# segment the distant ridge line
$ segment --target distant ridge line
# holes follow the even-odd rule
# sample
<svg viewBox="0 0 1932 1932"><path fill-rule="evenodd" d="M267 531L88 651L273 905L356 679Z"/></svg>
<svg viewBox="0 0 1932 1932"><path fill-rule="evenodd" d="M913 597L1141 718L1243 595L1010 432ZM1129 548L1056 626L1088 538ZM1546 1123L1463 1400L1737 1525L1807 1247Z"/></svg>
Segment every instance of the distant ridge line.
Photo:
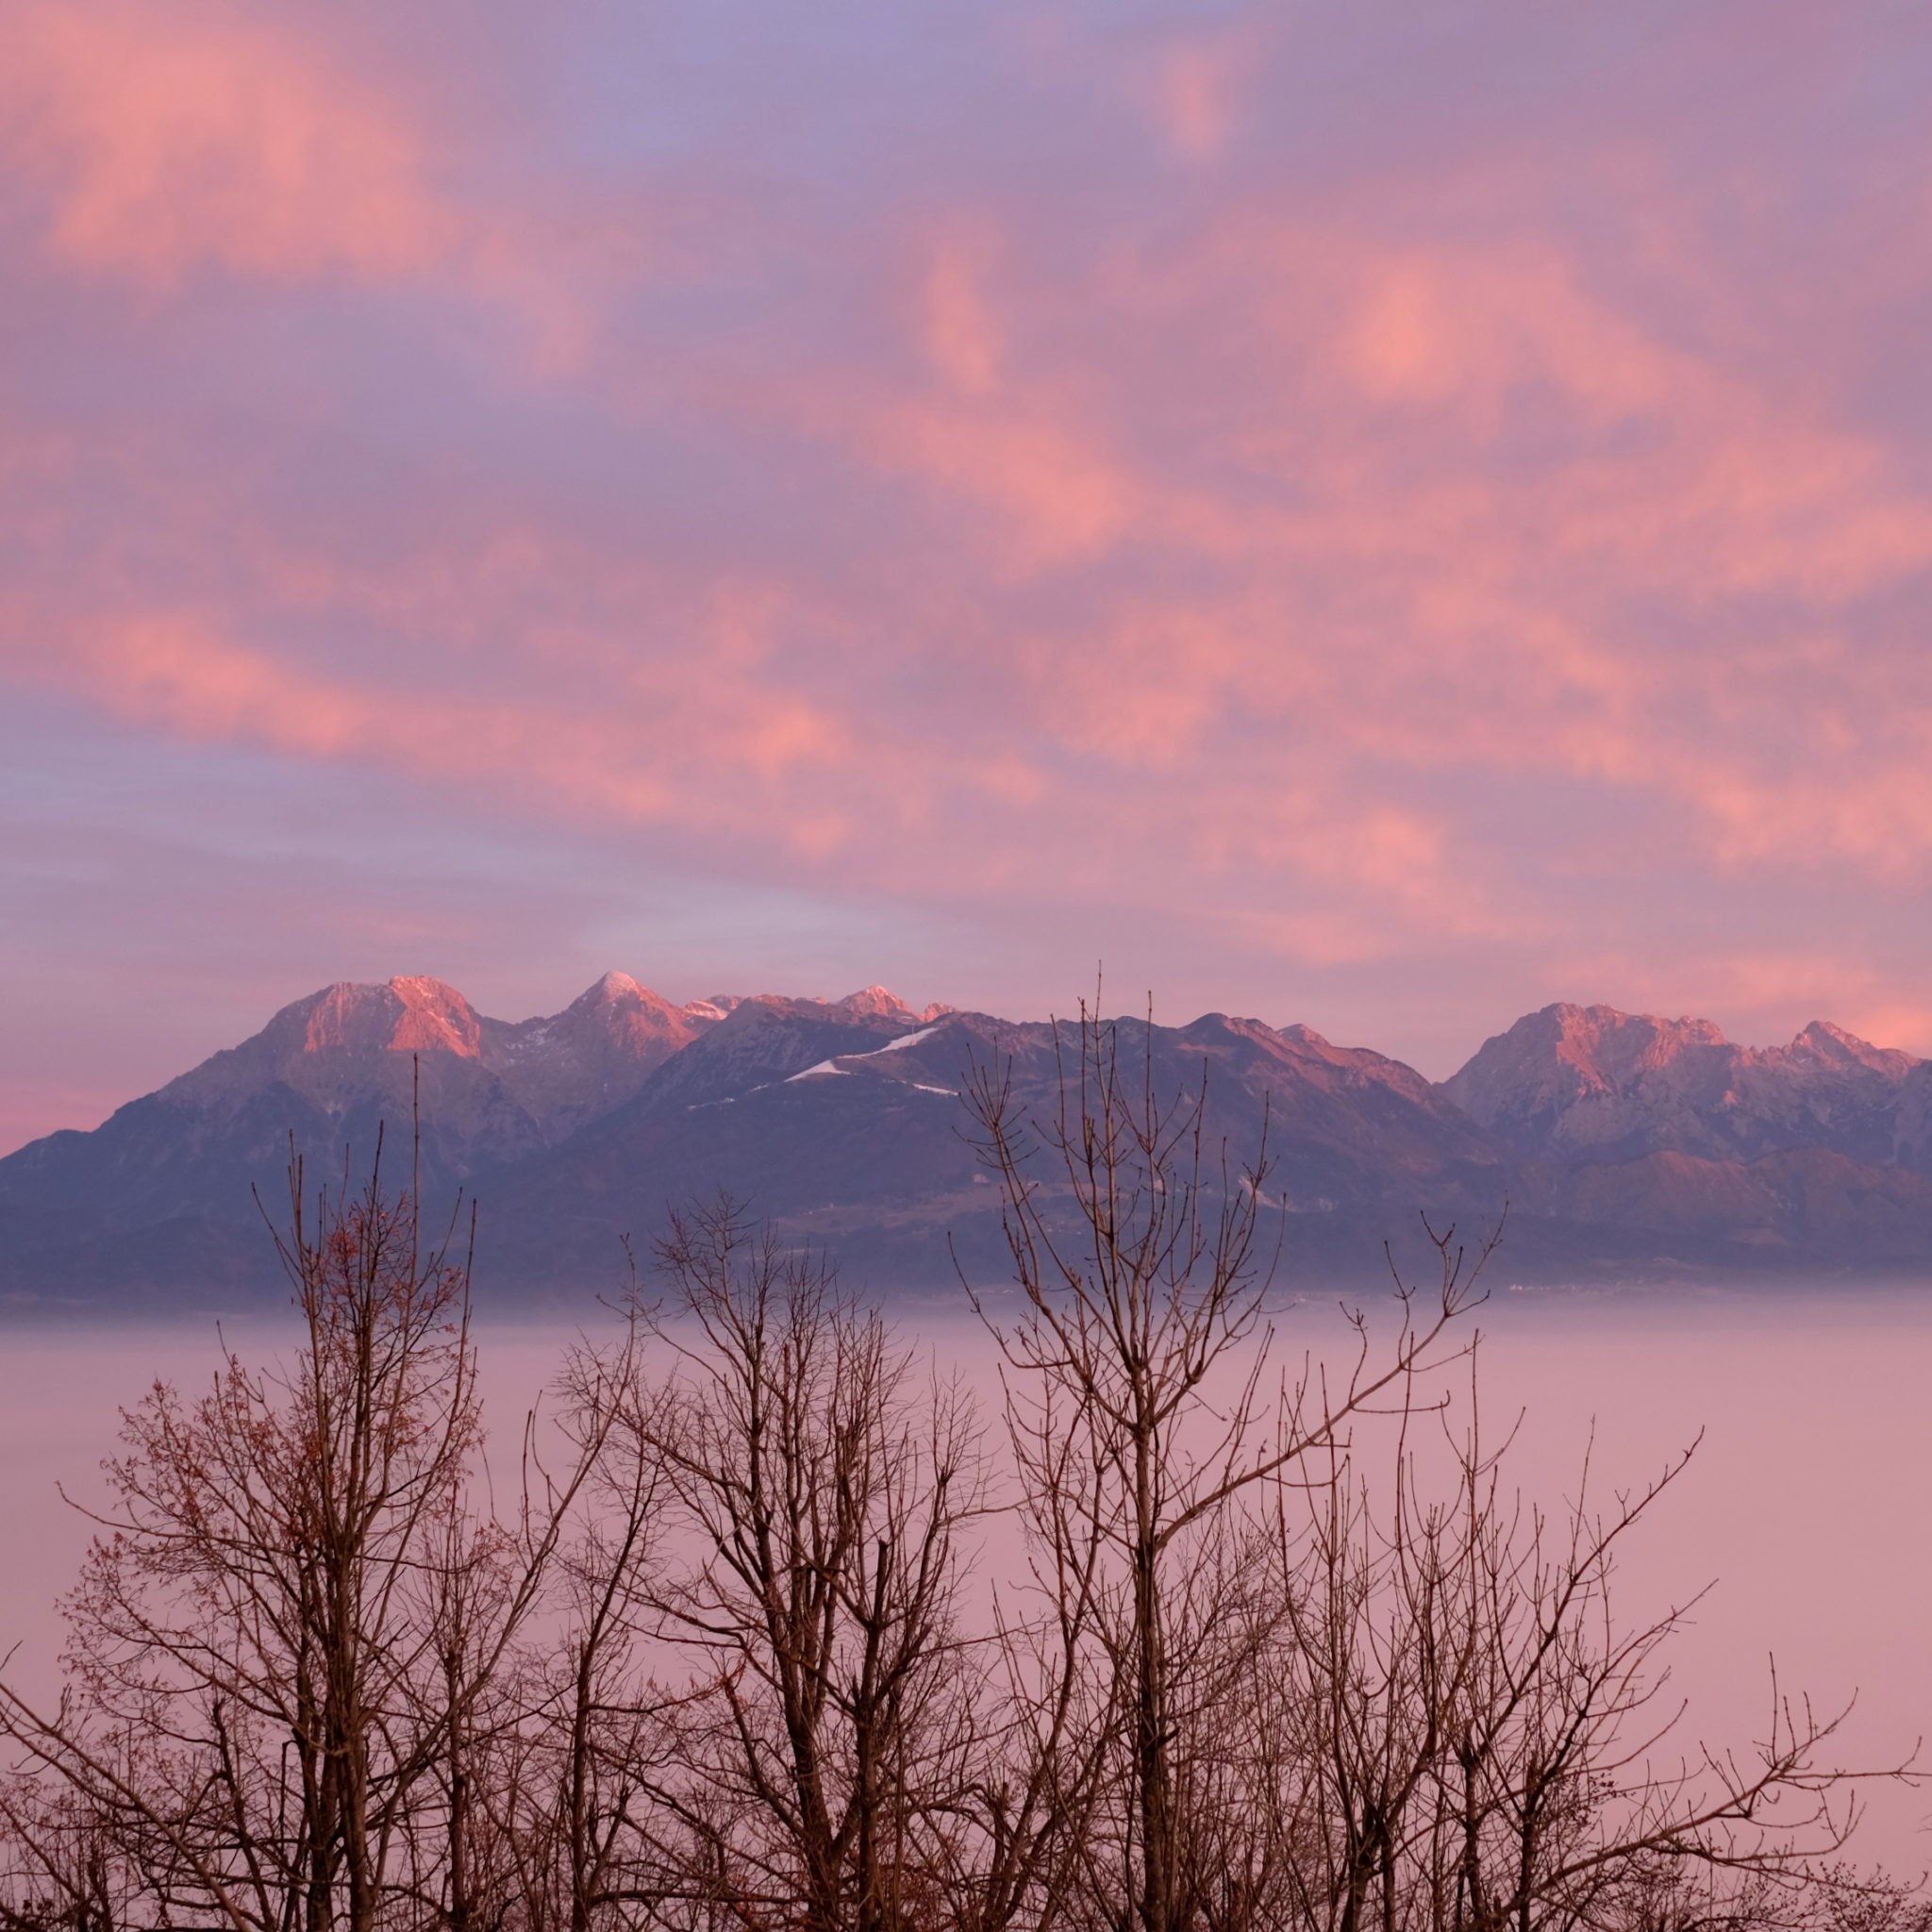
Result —
<svg viewBox="0 0 1932 1932"><path fill-rule="evenodd" d="M821 1243L878 1291L948 1288L957 1254L982 1271L1000 1266L997 1212L964 1136L958 1091L972 1063L1000 1055L1028 1104L1050 1104L1056 1071L1049 1024L910 1004L876 984L834 1000L759 992L674 1003L627 974L611 972L557 1013L509 1023L480 1014L458 989L426 974L332 984L281 1008L258 1032L122 1108L92 1133L57 1132L0 1160L0 1300L12 1307L192 1307L275 1291L252 1196L277 1187L291 1134L315 1151L370 1146L378 1122L403 1117L420 1068L425 1188L481 1203L484 1291L505 1303L580 1295L608 1284L625 1236L647 1240L671 1202L722 1186L750 1201L788 1238ZM1239 1148L1269 1127L1278 1158L1286 1271L1291 1280L1352 1283L1378 1278L1383 1242L1411 1240L1419 1208L1473 1224L1509 1212L1504 1268L1512 1279L1925 1278L1932 1271L1932 1063L1814 1021L1784 1046L1738 1046L1710 1022L1557 1002L1516 1021L1440 1084L1372 1048L1337 1046L1309 1028L1209 1013L1180 1026L1128 1024L1122 1050L1152 1053L1157 1082L1208 1081L1212 1129Z"/></svg>

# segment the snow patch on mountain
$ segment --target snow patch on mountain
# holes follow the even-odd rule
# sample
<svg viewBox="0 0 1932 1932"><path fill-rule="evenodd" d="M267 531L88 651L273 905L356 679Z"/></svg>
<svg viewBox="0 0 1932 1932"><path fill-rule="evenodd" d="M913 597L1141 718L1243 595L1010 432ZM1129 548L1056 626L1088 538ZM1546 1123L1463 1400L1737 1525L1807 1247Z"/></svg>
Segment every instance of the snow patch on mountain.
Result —
<svg viewBox="0 0 1932 1932"><path fill-rule="evenodd" d="M824 1075L848 1075L851 1070L841 1065L834 1059L825 1059L787 1077L783 1084L790 1084Z"/></svg>

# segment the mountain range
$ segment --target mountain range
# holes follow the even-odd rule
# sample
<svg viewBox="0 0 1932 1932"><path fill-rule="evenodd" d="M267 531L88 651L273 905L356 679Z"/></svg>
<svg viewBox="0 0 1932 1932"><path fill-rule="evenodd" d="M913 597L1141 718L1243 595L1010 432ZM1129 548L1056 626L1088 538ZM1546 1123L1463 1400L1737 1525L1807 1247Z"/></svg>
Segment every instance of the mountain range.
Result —
<svg viewBox="0 0 1932 1932"><path fill-rule="evenodd" d="M623 1277L626 1240L646 1249L671 1205L724 1188L773 1221L787 1239L822 1245L869 1289L915 1291L1004 1274L998 1195L979 1159L961 1090L976 1069L1004 1068L1020 1108L1044 1119L1059 1090L1054 1027L936 1007L917 1011L878 986L837 1001L726 995L679 1006L613 972L557 1015L511 1024L482 1016L452 987L425 976L331 986L282 1008L259 1033L123 1108L93 1132L57 1132L0 1160L0 1304L20 1307L217 1306L275 1291L280 1281L261 1214L284 1202L291 1136L313 1174L359 1171L383 1123L392 1137L421 1120L417 1159L425 1199L478 1204L478 1293L496 1306L550 1305L610 1289ZM1210 1014L1179 1028L1120 1023L1123 1059L1165 1093L1206 1086L1209 1142L1244 1156L1266 1141L1273 1164L1262 1195L1286 1279L1349 1286L1426 1255L1422 1215L1474 1232L1507 1215L1499 1269L1522 1283L1921 1275L1932 1269L1932 1062L1869 1044L1822 1021L1781 1048L1741 1047L1709 1023L1557 1004L1519 1020L1440 1085L1372 1049L1335 1046L1307 1028Z"/></svg>

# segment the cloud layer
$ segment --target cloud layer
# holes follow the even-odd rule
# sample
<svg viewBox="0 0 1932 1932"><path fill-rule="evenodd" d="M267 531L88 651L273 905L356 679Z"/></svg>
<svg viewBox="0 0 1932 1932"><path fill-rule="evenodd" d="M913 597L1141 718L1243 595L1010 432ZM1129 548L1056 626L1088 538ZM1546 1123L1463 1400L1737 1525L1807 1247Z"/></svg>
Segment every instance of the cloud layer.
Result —
<svg viewBox="0 0 1932 1932"><path fill-rule="evenodd" d="M275 1001L345 972L440 971L505 1006L556 1004L608 963L680 990L917 974L922 994L1036 1008L1066 1001L1100 957L1171 1009L1218 1003L1374 1041L1441 1073L1524 1006L1570 996L1709 1011L1748 1036L1826 1015L1932 1052L1932 1003L1920 989L1932 810L1932 663L1921 641L1932 545L1932 429L1915 364L1931 291L1923 51L1891 8L1637 5L1592 20L1504 0L1456 8L1089 7L775 8L410 9L23 0L0 25L0 218L14 350L0 365L0 671L16 693L13 896L40 924L13 967L11 1056L29 1102L10 1128L35 1132L169 1070L98 1050L42 977L69 956L151 982L166 1052L226 1039ZM231 949L184 1007L175 922ZM230 851L239 814L313 863ZM48 892L43 840L105 886ZM507 935L542 912L549 960Z"/></svg>

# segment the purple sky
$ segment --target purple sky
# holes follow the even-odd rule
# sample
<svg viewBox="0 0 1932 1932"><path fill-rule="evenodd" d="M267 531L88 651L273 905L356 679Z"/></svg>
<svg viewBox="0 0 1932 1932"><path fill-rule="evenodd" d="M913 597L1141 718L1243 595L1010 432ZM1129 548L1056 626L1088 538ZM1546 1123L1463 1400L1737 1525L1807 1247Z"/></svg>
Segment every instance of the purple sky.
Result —
<svg viewBox="0 0 1932 1932"><path fill-rule="evenodd" d="M677 996L767 989L838 994L864 982L1021 1016L1070 1005L1104 958L1111 988L1176 1020L1217 1007L1383 1047L1441 1076L1520 1012L1559 997L1712 1016L1741 1039L1783 1038L1814 1016L1932 1053L1924 887L1932 848L1932 661L1924 645L1932 550L1932 25L1916 4L699 4L15 0L0 15L0 1145L98 1118L329 979L435 973L505 1018L555 1008L610 966Z"/></svg>

